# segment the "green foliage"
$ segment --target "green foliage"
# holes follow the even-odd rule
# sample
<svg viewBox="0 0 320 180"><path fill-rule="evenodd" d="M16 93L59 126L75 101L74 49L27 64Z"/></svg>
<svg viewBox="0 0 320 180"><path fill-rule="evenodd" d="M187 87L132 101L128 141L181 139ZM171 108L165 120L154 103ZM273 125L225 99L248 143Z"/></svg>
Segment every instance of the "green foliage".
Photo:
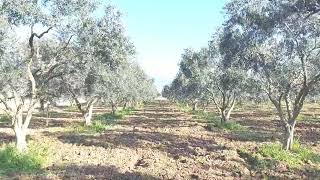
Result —
<svg viewBox="0 0 320 180"><path fill-rule="evenodd" d="M291 151L286 151L283 149L281 144L275 144L277 143L271 144L266 144L260 147L258 151L262 156L271 158L277 161L285 162L288 166L293 168L296 167L300 167L304 163L310 161L314 163L320 163L320 156L312 152L311 150L301 146L299 142L295 142Z"/></svg>
<svg viewBox="0 0 320 180"><path fill-rule="evenodd" d="M138 103L135 107L124 108L127 109L131 109L132 111L136 111L135 110L144 108L145 104L144 102L142 102Z"/></svg>
<svg viewBox="0 0 320 180"><path fill-rule="evenodd" d="M94 120L106 122L105 123L111 124L117 120L125 118L123 117L125 116L121 113L115 112L117 113L112 114L114 113L108 113L100 115L94 118Z"/></svg>
<svg viewBox="0 0 320 180"><path fill-rule="evenodd" d="M237 123L233 121L221 123L221 118L214 113L213 112L197 111L191 111L195 118L199 119L204 120L207 122L208 122L208 127L211 129L215 127L219 129L234 131L235 130L245 130L245 127L244 127Z"/></svg>
<svg viewBox="0 0 320 180"><path fill-rule="evenodd" d="M94 134L98 133L102 133L107 129L111 127L111 125L109 125L102 121L98 120L94 120L91 126L87 126L79 125L75 126L73 129L74 132L82 134L83 133Z"/></svg>
<svg viewBox="0 0 320 180"><path fill-rule="evenodd" d="M124 115L122 116L124 117L131 114L135 111L137 111L138 108L142 108L143 106L143 104L140 104L136 107L128 107L119 111L115 112L118 114Z"/></svg>
<svg viewBox="0 0 320 180"><path fill-rule="evenodd" d="M9 122L10 120L10 118L6 115L0 115L0 122Z"/></svg>
<svg viewBox="0 0 320 180"><path fill-rule="evenodd" d="M79 111L77 107L78 106L71 105L73 106L67 106L65 109L65 111L70 112L78 112Z"/></svg>
<svg viewBox="0 0 320 180"><path fill-rule="evenodd" d="M194 117L201 120L204 120L209 123L215 123L219 121L220 119L217 115L217 114L213 112L197 111L192 111L191 109L191 113L195 116Z"/></svg>
<svg viewBox="0 0 320 180"><path fill-rule="evenodd" d="M104 122L108 124L112 124L117 120L123 119L124 118L128 115L132 114L133 111L136 111L136 108L132 107L130 107L120 110L116 111L113 115L113 113L108 113L100 115L95 117L94 120L100 121Z"/></svg>
<svg viewBox="0 0 320 180"><path fill-rule="evenodd" d="M279 163L272 159L267 159L263 158L260 154L256 153L253 153L243 148L242 148L238 150L238 154L239 154L241 158L245 159L247 163L251 166L252 169L259 170L270 169L276 167L277 164Z"/></svg>
<svg viewBox="0 0 320 180"><path fill-rule="evenodd" d="M132 112L136 110L135 108L131 107L117 111L115 114L109 113L103 114L95 117L91 126L87 126L79 125L76 126L71 130L77 133L86 133L91 134L102 133L116 123L118 119L119 120L125 118L125 116L132 114Z"/></svg>
<svg viewBox="0 0 320 180"><path fill-rule="evenodd" d="M0 148L0 175L5 175L9 173L15 172L24 173L34 173L40 170L41 170L48 159L48 146L43 144L40 144L32 142L33 143L29 143L28 150L25 152L21 153L15 148L14 144L4 145Z"/></svg>
<svg viewBox="0 0 320 180"><path fill-rule="evenodd" d="M192 108L189 106L187 105L189 104L183 103L179 103L178 101L177 105L180 111L183 112L188 113L192 112Z"/></svg>
<svg viewBox="0 0 320 180"><path fill-rule="evenodd" d="M310 116L311 115L307 116L309 115L299 114L296 120L299 121L320 121L320 119L316 117Z"/></svg>
<svg viewBox="0 0 320 180"><path fill-rule="evenodd" d="M220 129L228 130L232 131L237 130L244 130L247 129L243 126L233 121L229 122L224 122L226 123L217 122L216 120L215 124L217 128L218 127Z"/></svg>
<svg viewBox="0 0 320 180"><path fill-rule="evenodd" d="M265 144L259 147L256 152L252 152L245 149L241 149L238 151L239 155L247 161L253 168L258 169L265 169L276 168L277 164L281 163L285 163L289 168L300 168L306 163L312 162L313 163L320 163L320 155L316 154L309 149L301 146L299 142L295 142L292 151L285 151L280 143L275 143Z"/></svg>

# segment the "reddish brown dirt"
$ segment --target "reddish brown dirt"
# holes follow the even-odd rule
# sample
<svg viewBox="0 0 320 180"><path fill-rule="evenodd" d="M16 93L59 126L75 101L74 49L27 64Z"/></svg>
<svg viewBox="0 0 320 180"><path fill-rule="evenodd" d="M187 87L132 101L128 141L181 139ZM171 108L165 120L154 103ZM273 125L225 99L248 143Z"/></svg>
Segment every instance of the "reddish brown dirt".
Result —
<svg viewBox="0 0 320 180"><path fill-rule="evenodd" d="M145 106L143 110L136 111L126 119L120 121L111 128L100 134L79 134L66 131L71 125L81 123L82 119L77 113L60 112L52 117L49 127L45 127L45 120L39 116L33 119L30 131L30 138L36 141L50 144L50 161L42 173L35 175L21 175L17 174L5 178L31 179L152 179L241 179L260 179L266 176L273 176L279 179L302 179L315 178L314 174L309 175L303 172L265 172L264 176L261 172L255 172L250 164L238 154L237 150L244 147L253 148L262 143L279 140L282 131L278 121L274 120L271 111L236 111L232 117L249 129L245 135L241 133L218 130L208 131L205 123L192 118L192 116L185 113L179 112L178 108L167 102L157 102ZM312 143L314 150L320 150L319 137L320 131L319 120L312 125L302 124L297 128L298 135L302 141L308 144ZM0 124L0 140L7 143L13 140L12 130L5 124Z"/></svg>

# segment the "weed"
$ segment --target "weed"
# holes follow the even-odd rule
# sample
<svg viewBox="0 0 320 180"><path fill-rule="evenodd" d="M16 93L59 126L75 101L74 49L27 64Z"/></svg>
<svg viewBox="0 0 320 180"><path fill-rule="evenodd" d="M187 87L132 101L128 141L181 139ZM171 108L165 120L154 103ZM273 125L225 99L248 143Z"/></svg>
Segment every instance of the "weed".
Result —
<svg viewBox="0 0 320 180"><path fill-rule="evenodd" d="M251 167L251 169L258 170L273 169L277 166L278 162L272 159L266 159L262 157L259 153L254 153L247 150L243 148L242 148L237 151L241 158L245 159Z"/></svg>
<svg viewBox="0 0 320 180"><path fill-rule="evenodd" d="M314 116L309 115L299 114L297 118L297 121L310 121L311 122L316 121L320 121L320 119Z"/></svg>
<svg viewBox="0 0 320 180"><path fill-rule="evenodd" d="M282 162L286 164L289 168L300 168L304 163L309 162L316 163L320 163L320 156L314 153L310 150L300 145L299 142L295 142L291 151L287 151L283 149L281 144L279 143L271 143L260 146L256 152L249 152L245 150L240 150L240 153L246 158L249 163L260 168L267 168L274 167L277 161L277 163Z"/></svg>
<svg viewBox="0 0 320 180"><path fill-rule="evenodd" d="M9 173L17 172L22 173L20 172L27 173L33 173L37 172L42 169L43 165L47 162L48 158L48 147L47 145L30 142L28 147L29 147L27 151L22 153L17 150L14 145L14 144L3 145L0 149L0 175L5 175Z"/></svg>
<svg viewBox="0 0 320 180"><path fill-rule="evenodd" d="M131 113L137 109L133 108L127 108L116 112L115 114L109 113L103 114L95 117L91 126L87 126L79 125L76 126L71 130L77 133L90 133L88 134L102 133L107 129L109 128L117 122L117 120L123 119L126 116L130 114L133 114Z"/></svg>
<svg viewBox="0 0 320 180"><path fill-rule="evenodd" d="M232 131L237 130L245 130L245 127L235 122L231 121L232 122L227 122L223 123L219 122L215 122L216 127L218 127L220 129L228 130Z"/></svg>
<svg viewBox="0 0 320 180"><path fill-rule="evenodd" d="M91 134L102 133L107 129L111 127L111 125L109 125L99 120L94 120L91 126L87 126L79 125L73 127L72 131L76 132L77 133L86 133Z"/></svg>
<svg viewBox="0 0 320 180"><path fill-rule="evenodd" d="M9 122L10 120L10 118L6 115L0 115L0 122Z"/></svg>
<svg viewBox="0 0 320 180"><path fill-rule="evenodd" d="M187 104L183 103L177 103L177 107L178 106L180 111L183 112L188 113L192 112L192 108Z"/></svg>
<svg viewBox="0 0 320 180"><path fill-rule="evenodd" d="M72 106L67 106L65 110L65 111L70 112L78 112L79 111L77 106L71 105Z"/></svg>
<svg viewBox="0 0 320 180"><path fill-rule="evenodd" d="M237 130L245 130L245 127L244 127L237 123L232 121L228 122L221 123L221 118L214 113L213 112L197 111L191 111L194 116L198 119L205 120L208 124L208 128L211 129L214 127L225 130L232 130L230 131Z"/></svg>

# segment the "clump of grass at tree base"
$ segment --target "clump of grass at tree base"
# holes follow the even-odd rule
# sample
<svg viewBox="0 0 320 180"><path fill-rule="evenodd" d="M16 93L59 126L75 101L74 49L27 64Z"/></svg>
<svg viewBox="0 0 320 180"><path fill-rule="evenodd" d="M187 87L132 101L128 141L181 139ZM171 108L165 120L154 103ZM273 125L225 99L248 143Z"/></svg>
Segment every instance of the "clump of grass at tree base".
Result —
<svg viewBox="0 0 320 180"><path fill-rule="evenodd" d="M206 121L207 122L209 127L212 128L214 127L225 130L232 130L230 131L237 130L246 130L246 128L237 123L233 121L221 123L221 118L214 113L212 112L207 112L203 111L199 110L201 111L192 111L192 113L197 119L201 119Z"/></svg>
<svg viewBox="0 0 320 180"><path fill-rule="evenodd" d="M79 125L75 126L72 131L76 132L77 133L90 133L88 134L102 133L107 129L111 128L116 122L118 120L125 118L125 116L132 114L132 112L136 110L135 108L131 107L117 111L116 112L115 114L109 113L104 114L97 116L94 118L91 126L87 126Z"/></svg>
<svg viewBox="0 0 320 180"><path fill-rule="evenodd" d="M220 129L228 130L232 131L237 130L242 131L246 130L246 127L243 126L235 122L234 121L221 123L220 119L219 121L217 121L215 122L215 126L219 128Z"/></svg>
<svg viewBox="0 0 320 180"><path fill-rule="evenodd" d="M96 120L104 122L108 124L112 124L117 120L125 118L125 116L132 114L133 111L136 111L136 108L132 107L130 107L120 110L116 111L113 115L113 113L108 113L100 115L95 117L94 120Z"/></svg>
<svg viewBox="0 0 320 180"><path fill-rule="evenodd" d="M241 158L245 159L245 160L251 167L251 169L259 170L263 170L275 168L277 166L278 162L272 159L266 159L261 156L261 155L262 154L256 153L251 152L244 148L241 148L238 150L237 151Z"/></svg>
<svg viewBox="0 0 320 180"><path fill-rule="evenodd" d="M188 113L192 112L192 108L186 104L184 103L179 103L178 101L177 105L180 111L183 112Z"/></svg>
<svg viewBox="0 0 320 180"><path fill-rule="evenodd" d="M69 106L68 105L65 109L65 111L70 112L78 112L79 111L77 106L73 105Z"/></svg>
<svg viewBox="0 0 320 180"><path fill-rule="evenodd" d="M111 125L109 125L99 120L95 120L93 121L91 126L77 125L73 127L72 131L76 133L86 133L90 134L103 133L106 129L111 128Z"/></svg>
<svg viewBox="0 0 320 180"><path fill-rule="evenodd" d="M28 146L28 150L25 151L27 152L20 152L16 149L14 144L1 145L0 149L0 175L6 175L10 173L35 173L40 171L46 163L48 160L48 148L49 146L45 144L36 143L32 141L30 141Z"/></svg>
<svg viewBox="0 0 320 180"><path fill-rule="evenodd" d="M136 110L144 108L145 104L144 102L140 102L142 103L138 103L135 107L129 107L129 109L132 108L135 110ZM127 107L126 109L128 109Z"/></svg>
<svg viewBox="0 0 320 180"><path fill-rule="evenodd" d="M299 114L297 118L297 121L320 121L320 119L314 116L310 115Z"/></svg>
<svg viewBox="0 0 320 180"><path fill-rule="evenodd" d="M0 122L9 122L10 120L10 118L6 115L1 115L0 113Z"/></svg>
<svg viewBox="0 0 320 180"><path fill-rule="evenodd" d="M281 144L279 143L270 143L260 146L256 152L250 152L244 149L240 150L243 154L246 154L248 160L258 167L262 169L275 167L275 164L278 164L280 162L284 163L290 168L300 168L306 163L310 162L315 163L320 165L320 155L315 153L311 150L303 146L297 141L296 140L291 151L287 151L283 149Z"/></svg>

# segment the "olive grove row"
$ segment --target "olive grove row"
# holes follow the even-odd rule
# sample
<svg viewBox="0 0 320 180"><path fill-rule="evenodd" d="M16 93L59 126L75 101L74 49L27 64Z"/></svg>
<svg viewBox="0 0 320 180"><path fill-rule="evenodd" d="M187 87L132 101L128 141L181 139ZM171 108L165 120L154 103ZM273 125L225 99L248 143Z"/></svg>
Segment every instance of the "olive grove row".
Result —
<svg viewBox="0 0 320 180"><path fill-rule="evenodd" d="M37 106L44 108L45 104L52 103L60 98L68 98L73 100L82 114L86 125L91 124L93 106L96 102L111 106L113 113L118 105L123 106L143 101L147 101L155 97L157 93L152 81L134 60L135 49L133 44L125 34L125 30L121 21L121 13L111 6L104 6L97 1L81 0L34 0L30 1L10 0L2 0L0 4L0 105L3 111L11 120L16 139L17 148L22 151L27 148L26 136L30 122ZM86 99L84 104L80 99Z"/></svg>
<svg viewBox="0 0 320 180"><path fill-rule="evenodd" d="M244 98L249 99L269 99L274 106L285 130L283 143L286 150L291 150L293 142L294 131L298 116L307 98L313 95L318 91L320 78L320 28L319 24L320 18L320 0L314 0L271 0L234 0L225 5L226 19L222 26L213 35L207 46L198 51L187 49L182 56L178 74L171 84L163 88L163 95L174 100L186 102L195 106L199 102L211 102L215 104L221 115L222 122L228 121L236 102Z"/></svg>

